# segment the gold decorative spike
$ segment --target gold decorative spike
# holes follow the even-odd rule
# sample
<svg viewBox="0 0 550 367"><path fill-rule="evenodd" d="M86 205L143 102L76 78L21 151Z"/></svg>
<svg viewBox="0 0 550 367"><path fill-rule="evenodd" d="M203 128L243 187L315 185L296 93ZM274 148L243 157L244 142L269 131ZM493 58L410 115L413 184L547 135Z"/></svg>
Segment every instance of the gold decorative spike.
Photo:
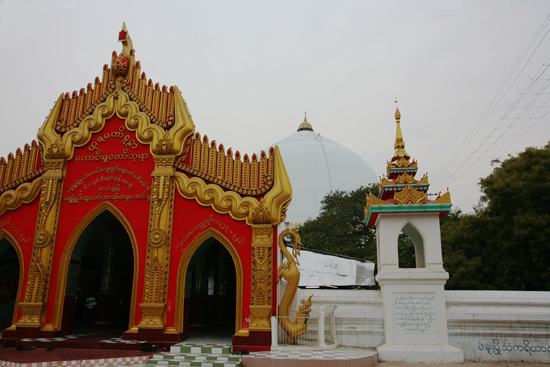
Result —
<svg viewBox="0 0 550 367"><path fill-rule="evenodd" d="M206 140L200 143L200 134L196 133L194 137L190 140L188 144L193 147L191 153L190 166L184 163L185 159L180 158L176 164L177 168L183 171L217 184L229 190L237 192L243 195L252 195L256 196L264 194L272 188L273 182L274 157L261 157L260 162L253 159L253 163L247 162L243 162L239 159L233 159L231 148L227 152L227 156L222 150Z"/></svg>
<svg viewBox="0 0 550 367"><path fill-rule="evenodd" d="M438 198L428 203L431 204L451 204L451 198L450 193L448 190L447 192L440 196L438 196Z"/></svg>
<svg viewBox="0 0 550 367"><path fill-rule="evenodd" d="M125 22L123 22L122 30L119 33L119 37L118 41L122 43L123 47L122 53L127 57L131 56L130 55L130 52L133 48L133 43L131 38L127 30Z"/></svg>
<svg viewBox="0 0 550 367"><path fill-rule="evenodd" d="M430 183L428 181L428 175L427 173L425 174L424 175L420 181L417 182L420 184L426 184Z"/></svg>

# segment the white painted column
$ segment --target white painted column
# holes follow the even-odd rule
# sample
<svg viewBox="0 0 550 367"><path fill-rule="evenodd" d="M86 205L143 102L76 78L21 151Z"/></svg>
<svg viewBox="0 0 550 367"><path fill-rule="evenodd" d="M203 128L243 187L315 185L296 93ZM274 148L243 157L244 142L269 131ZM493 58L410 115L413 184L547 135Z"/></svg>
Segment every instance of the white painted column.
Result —
<svg viewBox="0 0 550 367"><path fill-rule="evenodd" d="M449 275L443 268L438 213L380 213L376 223L379 272L376 279L381 289L384 311L385 342L377 347L379 360L406 363L463 363L463 351L448 345L448 339L444 285ZM417 261L417 268L399 268L398 237L401 231L405 231L414 243L417 256L422 256Z"/></svg>

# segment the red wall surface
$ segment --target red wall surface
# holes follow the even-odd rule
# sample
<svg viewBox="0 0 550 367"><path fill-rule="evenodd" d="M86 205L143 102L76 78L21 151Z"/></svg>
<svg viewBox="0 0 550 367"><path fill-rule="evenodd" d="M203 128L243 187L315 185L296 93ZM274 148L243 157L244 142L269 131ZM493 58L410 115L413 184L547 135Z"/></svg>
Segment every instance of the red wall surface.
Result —
<svg viewBox="0 0 550 367"><path fill-rule="evenodd" d="M85 228L81 223L88 225L94 218L88 215L100 205L108 202L118 209L129 226L137 243L139 269L136 305L143 301L143 287L147 245L152 177L155 164L148 145L139 143L134 133L126 128L123 120L116 116L107 122L102 132L93 135L89 143L76 149L73 157L67 164L59 216L48 300L46 323L52 323L56 293L66 291L57 287L62 256L67 244L74 244ZM238 252L243 269L243 328L249 327L251 287L251 257L252 229L243 221L236 221L228 214L218 214L210 207L203 207L194 200L184 199L176 189L175 194L167 309L167 326L174 326L174 316L179 269L182 256L194 239L204 231L212 228L220 232ZM0 217L0 228L10 233L22 249L24 257L24 268L23 291L26 284L31 257L39 203L39 197L32 203L23 205L15 211L9 211ZM273 279L276 275L277 234L274 230ZM273 280L273 314L276 306L276 284ZM141 308L136 306L136 325L141 321Z"/></svg>
<svg viewBox="0 0 550 367"><path fill-rule="evenodd" d="M141 145L137 140L134 133L125 128L123 120L116 116L109 120L101 132L93 135L89 143L82 147L76 148L74 156L67 164L66 176L63 191L63 199L59 216L56 245L50 291L48 304L52 305L55 297L55 287L57 283L59 266L65 245L78 224L96 207L106 201L111 203L122 213L134 232L139 250L139 269L144 269L147 240L149 211L152 179L151 173L154 169L154 161L147 145ZM139 270L138 303L143 299L143 271ZM48 307L47 323L52 322L53 307ZM137 320L142 319L139 307L136 313Z"/></svg>

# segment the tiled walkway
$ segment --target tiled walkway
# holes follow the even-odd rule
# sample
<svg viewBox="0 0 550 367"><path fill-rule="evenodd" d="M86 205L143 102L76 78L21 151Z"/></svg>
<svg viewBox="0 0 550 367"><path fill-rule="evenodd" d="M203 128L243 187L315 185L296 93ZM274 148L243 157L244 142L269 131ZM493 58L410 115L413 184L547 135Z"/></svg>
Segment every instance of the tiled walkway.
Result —
<svg viewBox="0 0 550 367"><path fill-rule="evenodd" d="M267 352L255 352L242 358L244 366L256 367L283 366L287 367L300 366L347 366L364 366L368 367L377 365L377 354L375 350L349 347L340 347L336 349L326 350L299 350L286 348Z"/></svg>
<svg viewBox="0 0 550 367"><path fill-rule="evenodd" d="M252 358L287 359L310 359L343 360L362 358L371 356L377 352L371 349L367 349L350 347L338 347L337 349L323 350L299 350L287 348L279 350L275 350L268 352L256 352L250 353L249 357Z"/></svg>
<svg viewBox="0 0 550 367"><path fill-rule="evenodd" d="M35 346L32 350L18 350L14 347L0 348L0 366L17 367L90 366L144 366L148 359L152 357L153 353L136 350L108 350L112 348L120 349L137 348L131 344L139 344L143 342L127 340L111 335L95 335L91 333L77 333L57 338L50 338L22 339L16 345ZM344 347L328 350L303 350L281 347L280 349L269 352L253 352L248 355L241 355L244 367L273 367L282 366L286 367L315 366L325 367L352 366L375 366L377 362L377 356L374 350L360 348ZM55 348L50 351L46 350L46 346L70 342L78 343L85 340L93 340L102 345L102 349ZM193 344L230 343L226 337L207 335L194 335ZM179 345L189 345L189 341L176 344Z"/></svg>
<svg viewBox="0 0 550 367"><path fill-rule="evenodd" d="M7 346L5 339L0 349L0 366L19 367L81 366L97 366L143 364L152 356L153 352L143 352L139 350L142 342L130 340L122 340L119 333L105 334L104 330L94 332L84 332L52 338L26 338L15 341L13 347Z"/></svg>
<svg viewBox="0 0 550 367"><path fill-rule="evenodd" d="M137 351L77 349L56 349L49 351L43 348L37 348L33 350L18 351L14 348L2 348L0 351L0 366L17 367L39 367L62 366L103 366L144 364L150 357L151 354Z"/></svg>

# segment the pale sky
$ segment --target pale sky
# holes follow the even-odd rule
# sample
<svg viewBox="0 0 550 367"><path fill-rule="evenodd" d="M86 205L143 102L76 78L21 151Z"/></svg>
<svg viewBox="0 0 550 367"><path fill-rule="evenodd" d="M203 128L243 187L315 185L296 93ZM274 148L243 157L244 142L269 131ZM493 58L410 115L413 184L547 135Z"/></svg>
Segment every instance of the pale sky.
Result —
<svg viewBox="0 0 550 367"><path fill-rule="evenodd" d="M527 146L544 146L550 139L550 91L546 91L550 78L550 37L545 37L549 29L550 1L321 1L159 1L0 1L0 156L5 156L32 141L60 94L83 88L101 74L103 65L110 62L112 51L121 52L118 34L125 20L143 71L156 83L179 86L190 110L198 132L243 153L255 153L295 132L306 113L315 131L353 150L368 162L378 176L384 175L386 162L393 154L395 97L402 115L401 124L408 153L419 162L419 176L428 172L432 193L449 189L455 206L468 213L479 200L478 180L491 172L490 160L521 152Z"/></svg>

